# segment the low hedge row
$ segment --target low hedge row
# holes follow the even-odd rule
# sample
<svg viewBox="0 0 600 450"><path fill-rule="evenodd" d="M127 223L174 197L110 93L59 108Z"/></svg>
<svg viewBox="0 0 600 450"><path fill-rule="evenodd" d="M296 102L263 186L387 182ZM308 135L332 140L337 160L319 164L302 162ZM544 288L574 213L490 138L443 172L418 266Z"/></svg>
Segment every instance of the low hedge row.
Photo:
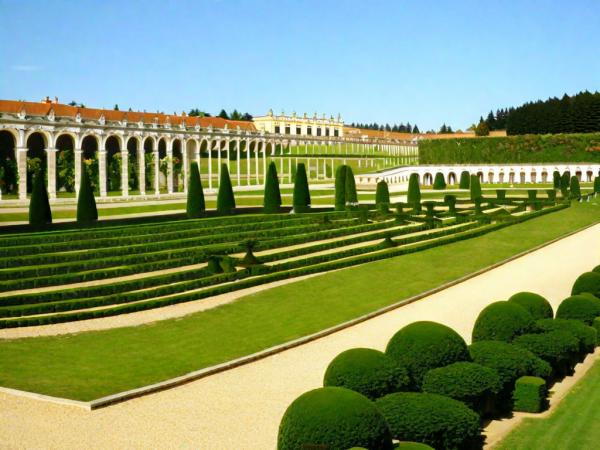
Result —
<svg viewBox="0 0 600 450"><path fill-rule="evenodd" d="M524 376L516 381L513 395L514 409L516 411L536 413L540 412L546 408L547 404L547 393L546 382L542 379L538 377Z"/></svg>

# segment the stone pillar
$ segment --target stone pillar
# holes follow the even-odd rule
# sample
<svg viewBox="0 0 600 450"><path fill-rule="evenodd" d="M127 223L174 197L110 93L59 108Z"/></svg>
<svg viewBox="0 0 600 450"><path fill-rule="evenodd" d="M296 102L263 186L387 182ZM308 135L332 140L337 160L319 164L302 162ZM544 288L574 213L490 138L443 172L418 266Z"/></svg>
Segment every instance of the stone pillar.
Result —
<svg viewBox="0 0 600 450"><path fill-rule="evenodd" d="M101 199L107 197L107 182L106 159L106 151L101 149L98 153L99 180L100 188L99 190Z"/></svg>
<svg viewBox="0 0 600 450"><path fill-rule="evenodd" d="M160 195L160 167L159 154L158 149L154 150L153 149L153 153L154 175L154 187L155 195L158 196Z"/></svg>
<svg viewBox="0 0 600 450"><path fill-rule="evenodd" d="M212 189L212 184L213 186L212 179L212 141L208 139L207 143L208 159L208 183L209 189Z"/></svg>
<svg viewBox="0 0 600 450"><path fill-rule="evenodd" d="M56 158L57 148L46 148L47 164L47 172L48 194L50 199L56 199Z"/></svg>
<svg viewBox="0 0 600 450"><path fill-rule="evenodd" d="M145 154L143 146L139 145L137 150L138 166L138 180L140 195L146 195L146 179L145 172L146 168L145 161Z"/></svg>
<svg viewBox="0 0 600 450"><path fill-rule="evenodd" d="M185 140L182 140L182 144L183 150L182 149L183 169L183 191L186 195L187 194L188 188L189 166L188 159L188 153L187 144Z"/></svg>
<svg viewBox="0 0 600 450"><path fill-rule="evenodd" d="M257 185L260 183L259 176L259 155L260 145L261 145L260 141L257 141L255 147L255 181Z"/></svg>
<svg viewBox="0 0 600 450"><path fill-rule="evenodd" d="M82 168L82 158L83 150L80 148L74 148L74 160L75 188L75 192L77 198L80 188Z"/></svg>
<svg viewBox="0 0 600 450"><path fill-rule="evenodd" d="M221 164L222 164L221 159L221 139L217 140L218 161L218 171L219 181L220 183Z"/></svg>
<svg viewBox="0 0 600 450"><path fill-rule="evenodd" d="M173 175L174 177L173 168L173 155L172 140L167 143L166 153L167 159L167 190L168 194L173 194Z"/></svg>
<svg viewBox="0 0 600 450"><path fill-rule="evenodd" d="M121 150L121 186L122 196L126 198L129 194L128 175L128 152L126 147L125 149Z"/></svg>
<svg viewBox="0 0 600 450"><path fill-rule="evenodd" d="M230 138L228 138L225 140L226 144L226 162L228 169L229 173L230 171Z"/></svg>
<svg viewBox="0 0 600 450"><path fill-rule="evenodd" d="M249 185L251 184L251 141L247 140L246 143L246 156L247 154L246 161L247 169L246 180L246 184Z"/></svg>
<svg viewBox="0 0 600 450"><path fill-rule="evenodd" d="M240 169L241 171L240 164L240 154L241 148L240 139L236 139L236 160L237 164L236 171L237 185L240 186L241 184L241 174Z"/></svg>
<svg viewBox="0 0 600 450"><path fill-rule="evenodd" d="M18 192L20 200L25 200L27 197L27 147L19 147L15 148L17 160L17 169L19 178L18 185Z"/></svg>
<svg viewBox="0 0 600 450"><path fill-rule="evenodd" d="M266 182L266 176L267 172L266 167L266 142L263 141L262 144L262 150L263 170L263 187Z"/></svg>
<svg viewBox="0 0 600 450"><path fill-rule="evenodd" d="M291 185L292 181L292 160L291 156L288 160L288 181Z"/></svg>

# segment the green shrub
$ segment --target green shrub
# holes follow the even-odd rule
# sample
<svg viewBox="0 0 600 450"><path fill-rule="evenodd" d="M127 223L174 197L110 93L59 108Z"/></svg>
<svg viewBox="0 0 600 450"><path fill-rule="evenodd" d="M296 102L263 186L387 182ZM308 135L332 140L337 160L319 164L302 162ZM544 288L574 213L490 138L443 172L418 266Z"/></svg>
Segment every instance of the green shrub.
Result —
<svg viewBox="0 0 600 450"><path fill-rule="evenodd" d="M537 413L546 408L546 400L547 392L546 383L542 378L527 376L523 376L516 381L515 388L513 395L514 405L514 411Z"/></svg>
<svg viewBox="0 0 600 450"><path fill-rule="evenodd" d="M597 297L600 297L600 273L593 271L591 272L586 272L580 275L576 280L572 288L571 295L576 295L587 292Z"/></svg>
<svg viewBox="0 0 600 450"><path fill-rule="evenodd" d="M595 176L594 181L593 189L595 193L600 193L600 176Z"/></svg>
<svg viewBox="0 0 600 450"><path fill-rule="evenodd" d="M354 447L388 450L393 448L390 431L383 416L378 410L374 403L363 396L351 390L337 387L327 387L313 390L303 394L295 400L287 409L280 423L277 446L278 450L296 450L306 448L341 449L348 449Z"/></svg>
<svg viewBox="0 0 600 450"><path fill-rule="evenodd" d="M500 378L496 370L476 363L468 362L459 362L428 371L423 380L422 391L429 393L443 395L463 402L473 410L483 415L493 412L493 403L495 395L499 393L501 388Z"/></svg>
<svg viewBox="0 0 600 450"><path fill-rule="evenodd" d="M351 209L358 206L358 200L354 176L352 168L349 165L346 170L345 177L345 204L347 209L349 208Z"/></svg>
<svg viewBox="0 0 600 450"><path fill-rule="evenodd" d="M219 274L224 272L224 271L220 263L220 257L218 256L210 256L207 260L207 266L209 273L214 274Z"/></svg>
<svg viewBox="0 0 600 450"><path fill-rule="evenodd" d="M373 349L361 348L355 348L343 352L333 359L326 371L324 378L324 387L337 386L353 390L371 399L375 399L391 393L403 390L410 385L410 379L407 370L401 366L394 360L382 352Z"/></svg>
<svg viewBox="0 0 600 450"><path fill-rule="evenodd" d="M599 265L595 267L592 271L596 273L600 273L600 265Z"/></svg>
<svg viewBox="0 0 600 450"><path fill-rule="evenodd" d="M444 197L444 203L448 206L448 210L450 214L454 215L456 212L456 195L446 194Z"/></svg>
<svg viewBox="0 0 600 450"><path fill-rule="evenodd" d="M549 200L554 202L556 199L556 191L553 189L547 189L546 192L548 199Z"/></svg>
<svg viewBox="0 0 600 450"><path fill-rule="evenodd" d="M436 190L442 190L446 189L446 183L444 177L444 176L441 172L437 172L434 179L433 185L433 189Z"/></svg>
<svg viewBox="0 0 600 450"><path fill-rule="evenodd" d="M387 182L384 180L382 180L377 183L376 194L376 200L375 198L376 208L380 211L385 212L389 212L390 196Z"/></svg>
<svg viewBox="0 0 600 450"><path fill-rule="evenodd" d="M390 340L385 352L402 366L407 368L414 388L420 388L424 376L429 370L461 361L466 361L470 359L466 345L461 336L449 327L435 322L422 321L410 324L398 331Z"/></svg>
<svg viewBox="0 0 600 450"><path fill-rule="evenodd" d="M586 325L578 320L560 319L542 319L537 321L536 322L536 327L539 331L546 332L559 330L560 331L565 331L573 335L578 340L579 346L579 352L581 356L583 356L594 351L598 338L597 331L591 326Z"/></svg>
<svg viewBox="0 0 600 450"><path fill-rule="evenodd" d="M434 450L433 447L428 446L428 445L416 442L404 441L400 441L398 445L395 449L396 450Z"/></svg>
<svg viewBox="0 0 600 450"><path fill-rule="evenodd" d="M29 225L36 228L41 228L52 223L52 217L47 190L45 180L44 172L41 168L35 172L34 177L32 191L29 206Z"/></svg>
<svg viewBox="0 0 600 450"><path fill-rule="evenodd" d="M549 302L543 297L541 295L530 292L520 292L510 297L508 301L518 304L530 313L534 320L549 318L553 318L553 309Z"/></svg>
<svg viewBox="0 0 600 450"><path fill-rule="evenodd" d="M278 177L275 163L271 161L268 168L265 185L263 208L263 212L268 213L276 213L280 212L282 202L281 197Z"/></svg>
<svg viewBox="0 0 600 450"><path fill-rule="evenodd" d="M294 212L298 213L309 212L311 202L309 189L305 166L303 162L297 165L297 170L294 184L293 199L293 206Z"/></svg>
<svg viewBox="0 0 600 450"><path fill-rule="evenodd" d="M496 189L496 195L498 200L504 200L506 197L506 190L504 189Z"/></svg>
<svg viewBox="0 0 600 450"><path fill-rule="evenodd" d="M558 171L554 171L553 174L553 185L554 189L560 189L561 185L561 176L559 172Z"/></svg>
<svg viewBox="0 0 600 450"><path fill-rule="evenodd" d="M474 201L481 198L482 196L482 192L479 177L478 175L471 175L470 182L470 197L471 201Z"/></svg>
<svg viewBox="0 0 600 450"><path fill-rule="evenodd" d="M561 194L563 198L567 198L570 185L570 180L571 176L569 171L565 171L562 175L561 178L561 182L560 186Z"/></svg>
<svg viewBox="0 0 600 450"><path fill-rule="evenodd" d="M485 340L496 340L508 342L512 341L518 335L529 332L532 329L534 321L532 316L523 307L513 302L501 301L492 303L481 311L475 323L472 334L472 341L475 342Z"/></svg>
<svg viewBox="0 0 600 450"><path fill-rule="evenodd" d="M571 178L570 185L570 198L575 199L580 199L581 197L581 192L579 180L576 176L572 176Z"/></svg>
<svg viewBox="0 0 600 450"><path fill-rule="evenodd" d="M77 222L80 224L88 224L97 221L98 217L97 208L91 183L88 172L84 166L81 171L81 179L77 202Z"/></svg>
<svg viewBox="0 0 600 450"><path fill-rule="evenodd" d="M223 163L221 166L221 171L218 191L217 200L217 213L225 215L234 213L236 207L234 195L227 164Z"/></svg>
<svg viewBox="0 0 600 450"><path fill-rule="evenodd" d="M413 209L420 210L421 192L420 194L419 179L418 174L410 174L409 180L407 196L407 202Z"/></svg>
<svg viewBox="0 0 600 450"><path fill-rule="evenodd" d="M335 211L344 211L345 209L346 196L345 191L345 184L347 165L341 165L336 169L335 178Z"/></svg>
<svg viewBox="0 0 600 450"><path fill-rule="evenodd" d="M467 171L462 171L460 176L459 187L461 189L469 189L470 187L470 173Z"/></svg>
<svg viewBox="0 0 600 450"><path fill-rule="evenodd" d="M536 200L537 196L537 190L535 189L528 189L527 191L528 197L528 201L533 202Z"/></svg>
<svg viewBox="0 0 600 450"><path fill-rule="evenodd" d="M596 317L593 321L592 323L592 327L597 331L597 345L600 345L600 317Z"/></svg>
<svg viewBox="0 0 600 450"><path fill-rule="evenodd" d="M597 302L590 298L582 295L574 295L563 300L559 306L556 313L556 318L565 319L570 319L579 320L590 326L594 319L600 315L600 306Z"/></svg>
<svg viewBox="0 0 600 450"><path fill-rule="evenodd" d="M517 337L514 341L515 344L527 349L550 364L557 375L565 375L571 373L573 367L579 350L579 341L570 333L559 330L536 334L525 334Z"/></svg>
<svg viewBox="0 0 600 450"><path fill-rule="evenodd" d="M401 441L406 440L424 443L438 450L449 449L465 449L474 448L480 445L481 439L480 420L478 415L461 402L441 395L425 393L402 392L390 394L375 401L378 408L382 413L390 428L393 438Z"/></svg>
<svg viewBox="0 0 600 450"><path fill-rule="evenodd" d="M205 200L199 172L198 164L197 162L193 162L190 167L189 185L188 189L186 210L188 218L198 218L203 216L205 212Z"/></svg>

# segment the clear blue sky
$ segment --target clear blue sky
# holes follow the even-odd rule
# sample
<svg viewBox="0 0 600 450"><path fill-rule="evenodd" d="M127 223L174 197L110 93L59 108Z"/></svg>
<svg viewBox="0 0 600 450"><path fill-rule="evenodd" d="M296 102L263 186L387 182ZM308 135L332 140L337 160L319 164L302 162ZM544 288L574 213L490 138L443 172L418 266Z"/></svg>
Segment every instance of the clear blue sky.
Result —
<svg viewBox="0 0 600 450"><path fill-rule="evenodd" d="M578 1L492 1L470 0L448 1L420 0L411 1L213 0L119 0L0 0L0 98L38 101L46 95L58 96L61 101L77 100L89 106L126 108L182 112L196 106L211 113L235 108L260 116L270 109L313 113L342 114L346 122L416 122L422 130L439 127L443 121L455 128L465 128L492 108L516 105L528 100L600 88L600 1Z"/></svg>

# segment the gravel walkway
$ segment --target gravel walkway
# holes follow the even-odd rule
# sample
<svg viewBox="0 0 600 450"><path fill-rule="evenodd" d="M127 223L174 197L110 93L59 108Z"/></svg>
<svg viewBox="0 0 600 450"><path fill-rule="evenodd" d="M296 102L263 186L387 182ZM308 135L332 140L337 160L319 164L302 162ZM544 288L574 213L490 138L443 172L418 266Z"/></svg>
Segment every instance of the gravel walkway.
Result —
<svg viewBox="0 0 600 450"><path fill-rule="evenodd" d="M361 346L383 349L391 336L400 328L416 320L432 320L444 323L468 339L475 319L480 310L492 301L506 298L518 291L531 290L547 297L555 307L569 292L574 279L581 273L600 263L600 224L483 274L411 304L308 344L186 385L91 412L72 407L63 406L0 394L0 446L6 448L107 449L112 448L270 449L275 448L279 420L290 402L303 392L321 385L323 373L327 365L338 353L352 347Z"/></svg>

